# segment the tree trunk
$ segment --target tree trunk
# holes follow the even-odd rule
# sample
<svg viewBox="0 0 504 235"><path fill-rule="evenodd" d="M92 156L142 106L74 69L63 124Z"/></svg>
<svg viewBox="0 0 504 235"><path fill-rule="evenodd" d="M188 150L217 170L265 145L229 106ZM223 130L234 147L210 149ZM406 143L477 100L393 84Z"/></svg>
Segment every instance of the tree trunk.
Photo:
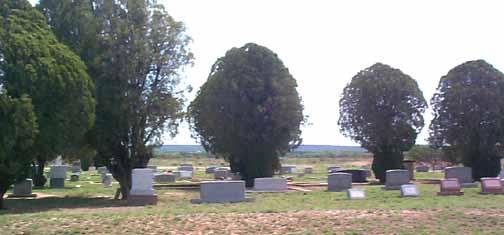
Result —
<svg viewBox="0 0 504 235"><path fill-rule="evenodd" d="M37 187L44 187L45 184L47 180L44 175L44 170L45 160L41 158L37 158L37 161L38 165L37 170L35 174L34 181L34 186Z"/></svg>
<svg viewBox="0 0 504 235"><path fill-rule="evenodd" d="M5 209L4 204L4 195L6 192L7 191L5 187L5 190L4 187L0 186L0 210Z"/></svg>

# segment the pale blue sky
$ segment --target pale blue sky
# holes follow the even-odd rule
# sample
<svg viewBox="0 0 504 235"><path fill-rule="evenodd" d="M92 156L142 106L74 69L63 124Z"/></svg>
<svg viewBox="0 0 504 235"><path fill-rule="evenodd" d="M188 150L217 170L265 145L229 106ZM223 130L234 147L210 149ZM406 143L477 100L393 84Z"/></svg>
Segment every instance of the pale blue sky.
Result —
<svg viewBox="0 0 504 235"><path fill-rule="evenodd" d="M310 116L309 121L311 125L304 127L302 136L306 144L357 145L349 139L342 136L337 125L338 116L338 102L344 86L361 70L377 62L389 64L416 79L428 102L437 86L440 77L444 75L452 68L468 60L483 59L504 71L504 35L502 31L504 24L504 1L453 1L449 0L397 1L334 1L256 0L252 1L230 0L160 0L175 19L185 22L188 34L193 38L192 49L196 58L194 67L186 69L187 82L196 89L187 97L192 100L197 90L206 80L212 64L228 50L233 47L239 47L248 42L253 42L266 46L278 54L298 82L298 90L304 100L305 114ZM186 126L175 139L167 139L165 144L194 144ZM426 125L417 139L417 143L425 143L428 126L432 117L430 108L425 115Z"/></svg>

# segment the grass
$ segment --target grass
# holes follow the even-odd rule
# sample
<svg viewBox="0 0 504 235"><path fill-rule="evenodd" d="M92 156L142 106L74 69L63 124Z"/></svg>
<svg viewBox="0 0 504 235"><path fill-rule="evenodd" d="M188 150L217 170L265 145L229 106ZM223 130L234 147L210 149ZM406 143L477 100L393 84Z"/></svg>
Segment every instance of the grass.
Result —
<svg viewBox="0 0 504 235"><path fill-rule="evenodd" d="M348 200L343 192L325 192L323 187L311 188L313 192L261 193L248 193L248 197L255 198L255 202L226 204L190 204L190 199L199 197L199 191L187 190L155 189L160 201L157 206L135 207L128 207L121 201L111 199L118 185L114 184L113 188L103 188L102 184L93 183L99 181L99 176L83 173L79 182L66 181L66 189L35 189L34 193L54 196L37 199L7 199L6 204L10 209L0 212L0 234L167 234L174 233L191 234L220 233L251 234L504 234L504 195L481 195L478 188L466 188L464 196L441 197L436 195L439 190L439 184L417 184L421 194L419 198L399 198L399 191L383 191L380 185L354 185L355 188L363 188L366 192L366 200ZM315 174L302 177L292 176L295 182L325 182L325 168L330 165L337 165L349 168L358 167L370 158L350 156L344 159L290 158L281 159L284 164L307 165L314 166ZM219 164L219 160L199 158L201 159L154 159L151 165L166 166L170 169L178 162L192 162L198 167L194 177L203 180L212 178L203 172L204 166ZM426 179L441 178L443 174L436 172L416 173L415 179Z"/></svg>

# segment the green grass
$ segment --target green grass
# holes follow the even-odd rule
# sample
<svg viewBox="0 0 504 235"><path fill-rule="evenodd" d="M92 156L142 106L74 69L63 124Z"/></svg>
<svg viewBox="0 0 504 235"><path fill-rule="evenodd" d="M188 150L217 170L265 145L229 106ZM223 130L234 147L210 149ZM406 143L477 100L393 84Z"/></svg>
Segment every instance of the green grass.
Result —
<svg viewBox="0 0 504 235"><path fill-rule="evenodd" d="M313 192L261 193L248 193L247 196L254 198L255 202L226 204L191 204L190 199L199 197L199 192L194 190L156 189L159 200L158 206L134 207L127 207L125 202L111 199L119 185L108 188L89 182L99 182L100 176L83 173L79 182L66 181L66 189L35 189L34 193L55 195L55 197L36 199L7 199L6 204L9 210L0 211L0 234L67 234L140 234L153 232L159 234L167 233L171 231L175 233L205 233L201 230L227 234L230 230L243 234L377 234L504 234L504 195L481 195L478 188L464 188L465 195L444 197L435 195L439 190L439 184L420 184L421 180L441 178L442 173L416 173L417 184L420 190L420 198L399 198L399 191L383 191L380 185L353 185L366 191L366 200L348 200L344 192L325 192L323 187L313 188ZM302 177L292 176L295 182L326 182L325 168L330 165L340 165L346 167L357 167L366 158L352 157L348 159L282 159L286 164L309 165L314 167L316 173ZM198 162L202 164L195 176L198 180L212 179L211 175L204 174L204 164L212 165L220 163L214 159L175 160L167 159L160 159L152 165L173 167L178 162Z"/></svg>

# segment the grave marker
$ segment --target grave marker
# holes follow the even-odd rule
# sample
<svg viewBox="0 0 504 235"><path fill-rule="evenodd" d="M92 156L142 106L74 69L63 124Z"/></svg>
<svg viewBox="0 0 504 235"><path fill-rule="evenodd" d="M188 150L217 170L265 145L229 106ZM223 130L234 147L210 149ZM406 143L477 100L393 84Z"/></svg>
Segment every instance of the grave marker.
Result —
<svg viewBox="0 0 504 235"><path fill-rule="evenodd" d="M401 185L400 194L401 192L401 197L417 197L419 196L419 192L417 186L413 184L403 184L405 185Z"/></svg>
<svg viewBox="0 0 504 235"><path fill-rule="evenodd" d="M305 167L304 169L304 173L307 174L312 174L313 172L313 167Z"/></svg>
<svg viewBox="0 0 504 235"><path fill-rule="evenodd" d="M12 194L8 195L8 197L36 197L36 194L33 194L32 191L32 179L26 179L14 185Z"/></svg>
<svg viewBox="0 0 504 235"><path fill-rule="evenodd" d="M502 183L499 178L481 178L481 194L503 194L503 187Z"/></svg>
<svg viewBox="0 0 504 235"><path fill-rule="evenodd" d="M138 168L132 170L132 184L129 196L128 197L128 204L133 205L157 205L157 196L154 191L152 186L153 184L153 174L152 169L146 168Z"/></svg>
<svg viewBox="0 0 504 235"><path fill-rule="evenodd" d="M194 203L230 203L237 202L252 201L252 199L245 197L245 181L203 181L200 185L200 199L192 199L191 202Z"/></svg>
<svg viewBox="0 0 504 235"><path fill-rule="evenodd" d="M429 171L429 167L427 166L422 165L424 166L417 166L416 169L417 172L427 172Z"/></svg>
<svg viewBox="0 0 504 235"><path fill-rule="evenodd" d="M161 174L157 174L154 176L154 180L155 182L164 183L168 183L175 182L176 180L176 176L174 174L170 174L165 173Z"/></svg>
<svg viewBox="0 0 504 235"><path fill-rule="evenodd" d="M461 191L461 186L457 178L448 178L450 179L445 179L441 180L440 187L440 192L438 192L438 195L444 196L453 195L461 195L465 194Z"/></svg>
<svg viewBox="0 0 504 235"><path fill-rule="evenodd" d="M283 178L255 178L254 181L254 191L271 192L286 192L288 188L287 185L287 180Z"/></svg>
<svg viewBox="0 0 504 235"><path fill-rule="evenodd" d="M365 194L364 190L360 189L348 189L347 192L347 198L351 200L358 199L365 199Z"/></svg>
<svg viewBox="0 0 504 235"><path fill-rule="evenodd" d="M410 174L408 170L387 170L386 173L386 178L385 187L383 187L383 189L388 190L399 190L402 184L408 184L410 180Z"/></svg>
<svg viewBox="0 0 504 235"><path fill-rule="evenodd" d="M66 176L67 166L61 165L53 165L55 166L51 166L49 174L50 174L50 187L53 188L64 188Z"/></svg>
<svg viewBox="0 0 504 235"><path fill-rule="evenodd" d="M107 187L112 187L112 185L113 179L112 174L108 173L106 173L103 179L103 183L104 187L109 188Z"/></svg>
<svg viewBox="0 0 504 235"><path fill-rule="evenodd" d="M346 190L351 188L352 186L352 175L348 173L333 173L328 176L328 185L327 191L334 192L338 192Z"/></svg>
<svg viewBox="0 0 504 235"><path fill-rule="evenodd" d="M477 183L473 181L472 173L472 169L469 167L449 167L445 168L445 179L452 178L456 178L458 179L461 186L462 187L477 187Z"/></svg>

